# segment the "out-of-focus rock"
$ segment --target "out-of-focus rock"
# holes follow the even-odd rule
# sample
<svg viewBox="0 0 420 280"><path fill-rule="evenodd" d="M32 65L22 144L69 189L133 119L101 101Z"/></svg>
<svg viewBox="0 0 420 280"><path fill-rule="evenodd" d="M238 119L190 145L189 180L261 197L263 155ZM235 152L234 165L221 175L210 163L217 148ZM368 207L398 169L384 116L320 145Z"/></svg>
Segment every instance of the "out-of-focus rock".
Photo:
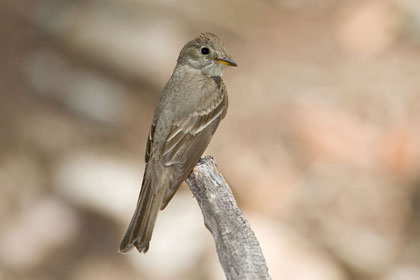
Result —
<svg viewBox="0 0 420 280"><path fill-rule="evenodd" d="M390 269L387 274L384 278L381 279L385 280L409 280L420 279L420 270L419 266L415 265L408 265L410 264L402 265L404 264L397 266L390 268Z"/></svg>
<svg viewBox="0 0 420 280"><path fill-rule="evenodd" d="M0 220L7 223L15 209L25 208L27 205L32 203L34 199L40 195L45 185L45 177L40 167L34 158L17 152L16 154L4 156L0 161Z"/></svg>
<svg viewBox="0 0 420 280"><path fill-rule="evenodd" d="M34 14L34 21L44 31L62 41L69 47L94 59L129 77L147 77L148 82L161 84L167 79L175 65L175 60L181 47L190 38L184 32L189 29L184 21L172 14L170 10L158 9L153 5L142 2L128 1L124 5L111 1L103 1L59 2L47 0L42 2Z"/></svg>
<svg viewBox="0 0 420 280"><path fill-rule="evenodd" d="M141 161L137 162L105 153L95 153L86 151L64 157L57 162L53 175L52 183L56 191L70 201L80 206L97 211L114 218L118 221L128 221L127 217L131 215L138 195L141 184L142 174Z"/></svg>
<svg viewBox="0 0 420 280"><path fill-rule="evenodd" d="M74 238L78 230L78 222L77 217L71 208L68 207L60 201L53 197L45 197L38 200L26 204L19 213L14 214L15 217L4 223L5 229L0 234L0 262L17 271L27 270L39 265L55 251L64 246Z"/></svg>
<svg viewBox="0 0 420 280"><path fill-rule="evenodd" d="M50 155L57 156L66 151L74 151L74 148L85 142L90 136L89 130L86 126L80 125L67 115L45 110L41 112L28 112L23 116L17 116L14 120L22 144L35 150Z"/></svg>
<svg viewBox="0 0 420 280"><path fill-rule="evenodd" d="M129 104L126 88L118 82L107 79L95 73L82 69L73 66L57 53L44 51L33 55L26 65L26 75L29 82L40 95L47 97L60 102L79 115L98 122L112 125L121 123L125 121L127 116L126 113L129 109Z"/></svg>

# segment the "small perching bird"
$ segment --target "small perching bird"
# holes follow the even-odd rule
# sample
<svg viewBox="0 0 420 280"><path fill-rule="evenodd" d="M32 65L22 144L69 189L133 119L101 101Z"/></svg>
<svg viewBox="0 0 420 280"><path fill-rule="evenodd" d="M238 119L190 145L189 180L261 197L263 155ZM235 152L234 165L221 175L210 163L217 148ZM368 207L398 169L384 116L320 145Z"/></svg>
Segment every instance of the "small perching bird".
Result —
<svg viewBox="0 0 420 280"><path fill-rule="evenodd" d="M228 105L228 98L225 86L221 77L227 66L238 66L228 54L222 41L212 33L202 33L195 39L187 43L181 51L173 73L162 92L157 105L148 137L145 156L146 164L142 186L134 214L120 245L120 252L125 252L136 246L139 252L147 252L159 209L164 209L182 183L189 175L208 145L220 121L225 117Z"/></svg>

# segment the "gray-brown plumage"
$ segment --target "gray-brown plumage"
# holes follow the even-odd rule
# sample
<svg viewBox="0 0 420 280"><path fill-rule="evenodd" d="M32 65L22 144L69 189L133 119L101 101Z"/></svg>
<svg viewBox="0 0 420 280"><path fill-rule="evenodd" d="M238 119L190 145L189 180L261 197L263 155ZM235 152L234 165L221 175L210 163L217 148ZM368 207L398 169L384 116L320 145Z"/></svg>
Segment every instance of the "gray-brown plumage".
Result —
<svg viewBox="0 0 420 280"><path fill-rule="evenodd" d="M222 41L212 33L203 33L197 38L187 43L181 51L174 72L162 92L155 112L148 138L145 157L146 165L141 191L134 214L120 246L120 252L125 252L136 246L139 252L147 252L155 222L159 209L164 209L173 196L180 185L189 175L208 145L219 123L225 116L228 104L227 92L221 77L226 66L238 66L228 55Z"/></svg>

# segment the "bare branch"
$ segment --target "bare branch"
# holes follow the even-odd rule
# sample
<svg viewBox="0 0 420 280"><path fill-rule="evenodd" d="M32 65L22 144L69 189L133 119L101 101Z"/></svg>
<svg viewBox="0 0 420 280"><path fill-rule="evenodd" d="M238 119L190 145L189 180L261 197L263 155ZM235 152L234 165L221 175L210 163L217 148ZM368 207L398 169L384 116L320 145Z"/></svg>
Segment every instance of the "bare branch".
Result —
<svg viewBox="0 0 420 280"><path fill-rule="evenodd" d="M196 198L201 209L206 227L210 231L214 238L219 259L228 280L263 279L270 279L264 257L261 250L258 242L246 219L238 207L232 192L221 173L219 173L211 156L207 156L201 159L187 180L188 185Z"/></svg>

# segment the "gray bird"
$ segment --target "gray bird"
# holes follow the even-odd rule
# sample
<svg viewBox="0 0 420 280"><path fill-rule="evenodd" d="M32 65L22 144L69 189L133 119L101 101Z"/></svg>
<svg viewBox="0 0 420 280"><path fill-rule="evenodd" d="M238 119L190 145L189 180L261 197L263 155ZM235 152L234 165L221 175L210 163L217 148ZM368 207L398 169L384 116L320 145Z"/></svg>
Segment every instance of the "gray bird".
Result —
<svg viewBox="0 0 420 280"><path fill-rule="evenodd" d="M222 41L212 33L203 33L185 45L181 51L173 73L162 92L157 105L147 141L145 157L146 165L142 185L135 212L120 245L120 252L126 252L134 246L141 252L147 252L159 209L163 210L171 199L181 184L189 175L208 145L220 121L225 117L228 105L228 98L225 86L221 76L227 66L238 66L229 56Z"/></svg>

